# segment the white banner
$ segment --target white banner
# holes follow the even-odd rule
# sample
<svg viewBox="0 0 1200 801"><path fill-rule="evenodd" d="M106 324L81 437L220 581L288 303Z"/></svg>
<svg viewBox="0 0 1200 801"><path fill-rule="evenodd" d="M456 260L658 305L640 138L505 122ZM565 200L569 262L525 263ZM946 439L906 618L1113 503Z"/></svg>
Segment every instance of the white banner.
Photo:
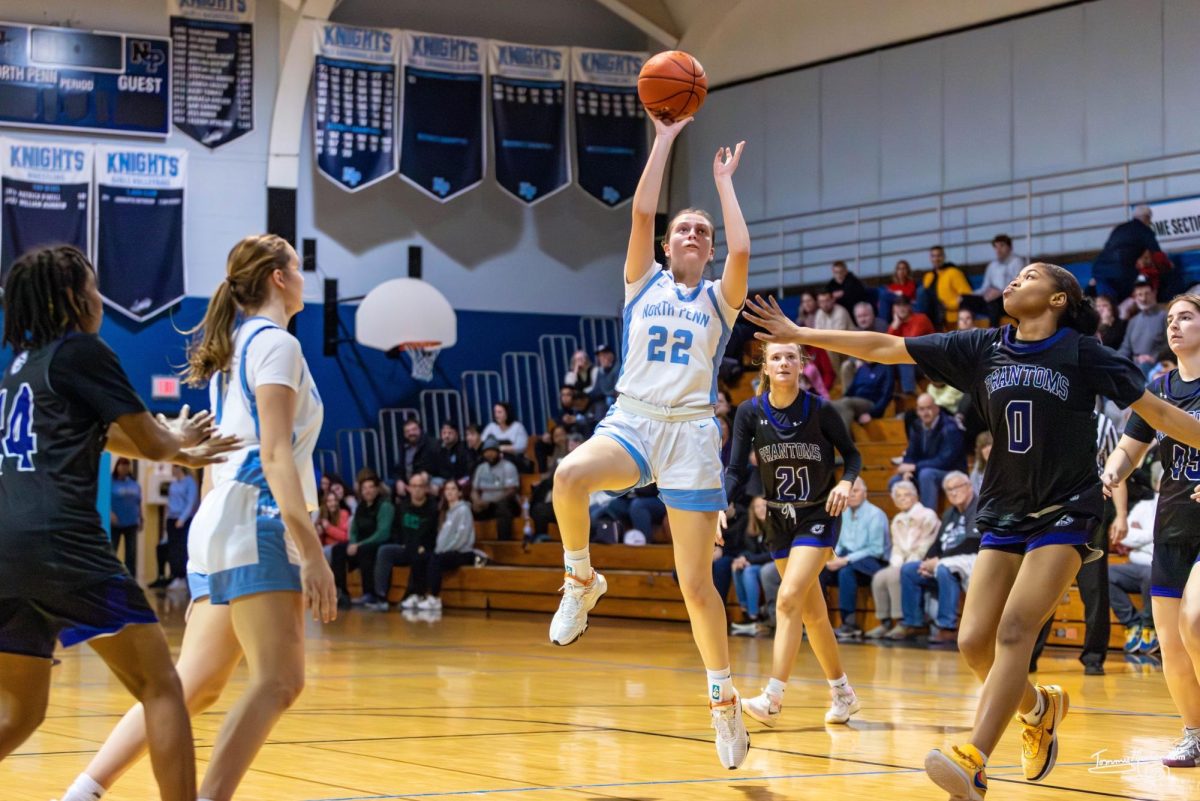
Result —
<svg viewBox="0 0 1200 801"><path fill-rule="evenodd" d="M94 146L5 138L0 140L0 175L20 181L59 184L91 184Z"/></svg>
<svg viewBox="0 0 1200 801"><path fill-rule="evenodd" d="M254 0L167 0L168 16L178 16L215 22L238 23L252 23L254 19Z"/></svg>
<svg viewBox="0 0 1200 801"><path fill-rule="evenodd" d="M93 146L0 138L0 266L4 271L19 256L38 247L55 244L70 244L91 255L91 227Z"/></svg>
<svg viewBox="0 0 1200 801"><path fill-rule="evenodd" d="M1160 244L1185 240L1200 239L1200 196L1180 200L1149 204L1153 214L1151 225Z"/></svg>

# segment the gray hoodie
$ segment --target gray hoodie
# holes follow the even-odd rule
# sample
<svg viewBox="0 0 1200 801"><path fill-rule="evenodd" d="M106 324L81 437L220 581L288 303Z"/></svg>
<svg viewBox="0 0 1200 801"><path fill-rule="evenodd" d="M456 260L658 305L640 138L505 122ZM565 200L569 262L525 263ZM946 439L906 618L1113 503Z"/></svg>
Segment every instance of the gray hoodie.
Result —
<svg viewBox="0 0 1200 801"><path fill-rule="evenodd" d="M436 553L461 552L470 552L473 548L475 540L475 534L473 517L470 505L466 500L460 500L447 511L445 519L438 533L436 547Z"/></svg>

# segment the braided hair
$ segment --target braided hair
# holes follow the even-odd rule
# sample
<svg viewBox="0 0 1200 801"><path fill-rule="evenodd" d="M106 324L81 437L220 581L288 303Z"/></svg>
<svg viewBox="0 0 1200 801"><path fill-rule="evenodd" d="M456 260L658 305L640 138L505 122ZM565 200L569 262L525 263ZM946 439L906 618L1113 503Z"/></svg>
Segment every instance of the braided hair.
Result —
<svg viewBox="0 0 1200 801"><path fill-rule="evenodd" d="M74 246L59 245L42 248L28 252L13 263L4 282L4 311L3 344L10 346L17 353L37 349L57 340L69 332L82 330L84 320L93 313L86 295L88 278L95 271L86 256Z"/></svg>
<svg viewBox="0 0 1200 801"><path fill-rule="evenodd" d="M1099 315L1090 298L1085 296L1077 279L1071 272L1061 266L1040 262L1039 266L1044 267L1059 291L1064 292L1067 296L1067 305L1059 318L1059 326L1073 328L1085 336L1095 336L1099 325Z"/></svg>

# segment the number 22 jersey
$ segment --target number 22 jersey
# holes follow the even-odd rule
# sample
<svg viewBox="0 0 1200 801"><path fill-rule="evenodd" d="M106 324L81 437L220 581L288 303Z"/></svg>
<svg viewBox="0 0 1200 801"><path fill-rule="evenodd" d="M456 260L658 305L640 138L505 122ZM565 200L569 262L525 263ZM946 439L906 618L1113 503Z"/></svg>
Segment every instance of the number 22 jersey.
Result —
<svg viewBox="0 0 1200 801"><path fill-rule="evenodd" d="M1130 361L1074 329L1062 328L1043 341L1018 340L1013 325L996 329L979 329L905 339L908 353L932 380L944 381L969 395L995 440L985 471L977 517L978 531L1032 532L1047 522L1042 514L1054 509L1100 517L1102 501L1096 461L1095 396L1104 396L1125 409L1145 393L1145 380L1140 370Z"/></svg>

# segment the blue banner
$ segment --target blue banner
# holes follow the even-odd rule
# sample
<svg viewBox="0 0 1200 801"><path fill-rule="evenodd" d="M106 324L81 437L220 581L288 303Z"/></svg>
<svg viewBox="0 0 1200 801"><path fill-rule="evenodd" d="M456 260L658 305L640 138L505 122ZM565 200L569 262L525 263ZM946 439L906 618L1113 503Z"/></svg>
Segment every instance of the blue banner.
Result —
<svg viewBox="0 0 1200 801"><path fill-rule="evenodd" d="M637 78L647 53L572 48L572 73L575 107L574 117L577 182L587 193L609 207L619 206L632 198L648 155L648 143L644 109L637 96Z"/></svg>
<svg viewBox="0 0 1200 801"><path fill-rule="evenodd" d="M314 147L318 171L346 191L356 192L396 173L395 121L396 71L399 50L398 31L322 23L315 27L316 64L314 82Z"/></svg>
<svg viewBox="0 0 1200 801"><path fill-rule="evenodd" d="M437 35L406 31L404 35L400 176L434 199L444 202L480 184L485 172L483 72L485 42L481 39Z"/></svg>
<svg viewBox="0 0 1200 801"><path fill-rule="evenodd" d="M0 125L97 131L105 133L166 137L170 131L171 58L169 40L159 37L0 23Z"/></svg>
<svg viewBox="0 0 1200 801"><path fill-rule="evenodd" d="M567 187L571 180L568 148L565 98L567 89L568 48L543 47L490 41L489 68L491 92L492 134L496 179L503 189L528 204L532 205Z"/></svg>
<svg viewBox="0 0 1200 801"><path fill-rule="evenodd" d="M186 292L186 275L184 267L184 200L187 166L187 151L177 150L96 146L97 244L96 268L100 293L109 305L134 320L145 321L180 300Z"/></svg>
<svg viewBox="0 0 1200 801"><path fill-rule="evenodd" d="M90 255L91 194L93 149L91 145L65 144L0 138L0 266L4 274L15 259L34 248L52 244L71 244Z"/></svg>
<svg viewBox="0 0 1200 801"><path fill-rule="evenodd" d="M253 0L169 0L169 6L175 84L173 90L173 117L175 126L200 143L215 149L250 132L254 126L253 93Z"/></svg>

